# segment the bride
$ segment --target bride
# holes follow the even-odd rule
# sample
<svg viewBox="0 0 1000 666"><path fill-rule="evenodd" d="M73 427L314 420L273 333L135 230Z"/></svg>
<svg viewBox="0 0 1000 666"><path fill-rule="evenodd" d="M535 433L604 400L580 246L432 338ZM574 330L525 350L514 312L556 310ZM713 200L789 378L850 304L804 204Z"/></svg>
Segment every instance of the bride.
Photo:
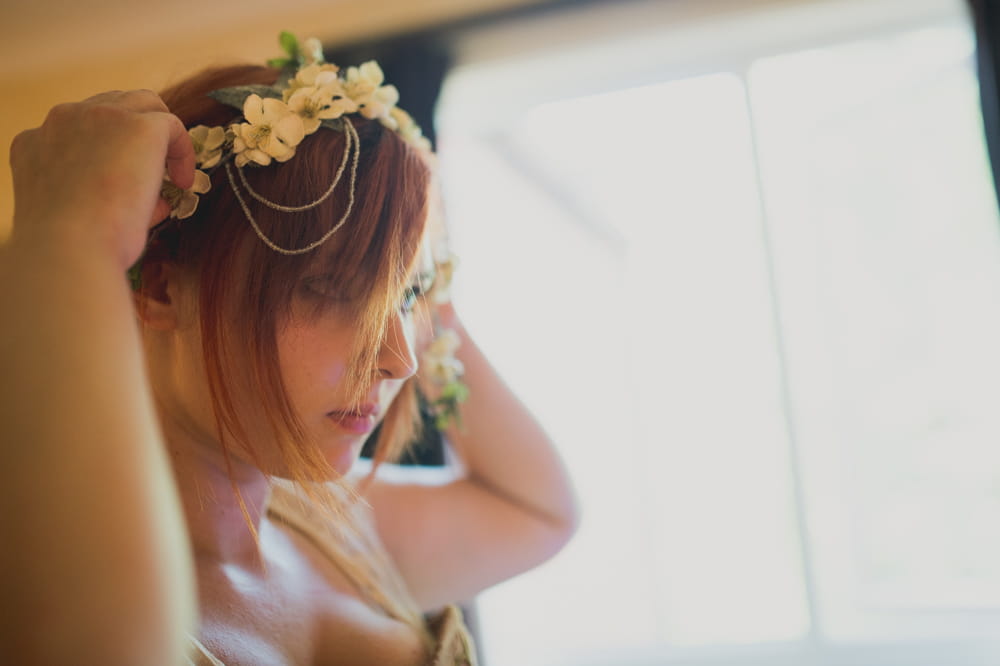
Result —
<svg viewBox="0 0 1000 666"><path fill-rule="evenodd" d="M324 62L316 43L291 41L285 67L239 66L209 69L159 94L148 91L110 92L53 108L40 127L20 133L10 148L15 190L14 234L0 252L0 457L3 546L0 559L7 616L0 631L0 662L26 664L473 664L475 655L454 604L555 554L571 536L578 520L571 486L550 440L490 366L445 298L448 266L428 261L427 224L433 162L428 145L373 62L343 70ZM431 394L463 472L445 483L416 483L378 472L414 437L417 382ZM381 424L373 474L352 472L363 442Z"/></svg>

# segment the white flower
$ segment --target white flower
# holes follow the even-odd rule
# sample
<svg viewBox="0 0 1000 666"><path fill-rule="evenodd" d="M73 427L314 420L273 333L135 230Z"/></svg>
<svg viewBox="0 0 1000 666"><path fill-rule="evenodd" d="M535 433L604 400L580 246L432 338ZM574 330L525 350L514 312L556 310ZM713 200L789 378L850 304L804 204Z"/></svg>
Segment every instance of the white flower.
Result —
<svg viewBox="0 0 1000 666"><path fill-rule="evenodd" d="M429 140L422 135L422 130L408 113L399 107L393 107L389 111L387 116L381 119L382 124L398 132L404 140L422 150L431 151L431 145Z"/></svg>
<svg viewBox="0 0 1000 666"><path fill-rule="evenodd" d="M360 114L370 119L387 117L390 109L398 102L399 94L395 86L389 85L383 86L384 74L375 60L364 63L359 67L348 67L344 86L347 93L358 105Z"/></svg>
<svg viewBox="0 0 1000 666"><path fill-rule="evenodd" d="M442 356L453 355L455 351L459 348L461 343L458 334L452 329L442 329L429 346L426 353L438 356Z"/></svg>
<svg viewBox="0 0 1000 666"><path fill-rule="evenodd" d="M464 369L462 362L453 355L460 345L460 338L454 330L444 328L429 345L422 358L422 369L435 384L442 386L455 382L462 376Z"/></svg>
<svg viewBox="0 0 1000 666"><path fill-rule="evenodd" d="M235 123L229 127L233 134L233 149L236 165L241 167L252 161L261 165L269 165L272 158L280 162L286 161L294 155L296 146L301 142L305 135L302 119L296 114L282 101L270 98L263 99L255 94L251 94L244 102L243 113L247 123Z"/></svg>
<svg viewBox="0 0 1000 666"><path fill-rule="evenodd" d="M430 294L434 303L439 304L445 304L451 302L451 287L455 271L458 264L458 256L449 251L447 257L436 260L436 274Z"/></svg>
<svg viewBox="0 0 1000 666"><path fill-rule="evenodd" d="M357 104L347 96L338 78L322 87L306 87L300 88L293 93L288 100L288 105L290 109L301 117L306 135L312 134L319 128L321 120L337 118L346 113L352 113L357 111Z"/></svg>
<svg viewBox="0 0 1000 666"><path fill-rule="evenodd" d="M293 94L301 88L314 88L326 86L335 83L339 85L340 81L338 76L339 68L332 64L324 64L314 63L298 70L295 77L289 81L286 88L283 92L283 101L288 102Z"/></svg>
<svg viewBox="0 0 1000 666"><path fill-rule="evenodd" d="M225 131L223 127L210 127L199 125L188 131L194 147L196 158L196 164L204 168L210 168L216 165L220 161L225 140Z"/></svg>
<svg viewBox="0 0 1000 666"><path fill-rule="evenodd" d="M199 200L198 194L202 194L209 191L211 187L211 183L207 174L199 169L194 171L194 181L191 187L187 189L183 189L175 185L165 173L164 181L161 187L161 195L170 206L171 210L169 218L183 219L191 216L196 210Z"/></svg>
<svg viewBox="0 0 1000 666"><path fill-rule="evenodd" d="M319 39L313 37L305 40L301 47L299 52L304 64L309 65L316 63L322 63L324 59L322 44Z"/></svg>

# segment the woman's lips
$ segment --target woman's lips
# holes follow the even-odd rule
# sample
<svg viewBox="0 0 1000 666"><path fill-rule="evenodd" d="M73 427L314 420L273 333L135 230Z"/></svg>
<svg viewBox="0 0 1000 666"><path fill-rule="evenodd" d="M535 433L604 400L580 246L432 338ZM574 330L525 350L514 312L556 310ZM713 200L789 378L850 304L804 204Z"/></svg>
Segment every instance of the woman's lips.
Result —
<svg viewBox="0 0 1000 666"><path fill-rule="evenodd" d="M374 430L377 423L377 410L373 407L367 407L354 411L336 411L328 413L327 416L332 420L341 428L349 432L357 434L367 434Z"/></svg>

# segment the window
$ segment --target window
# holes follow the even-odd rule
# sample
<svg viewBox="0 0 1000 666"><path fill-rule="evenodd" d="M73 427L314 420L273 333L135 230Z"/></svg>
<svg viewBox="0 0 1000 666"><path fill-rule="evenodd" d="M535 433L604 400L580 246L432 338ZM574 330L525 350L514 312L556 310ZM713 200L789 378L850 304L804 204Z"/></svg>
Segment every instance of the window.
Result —
<svg viewBox="0 0 1000 666"><path fill-rule="evenodd" d="M580 488L585 520L577 539L553 563L485 594L480 605L488 666L672 664L823 664L950 664L993 664L1000 631L1000 390L1000 228L982 139L970 30L960 1L851 0L847 2L653 3L599 10L600 40L583 19L560 22L562 34L538 28L468 38L481 51L447 81L439 121L446 200L456 248L463 260L456 298L466 320L497 365L555 437ZM502 50L518 33L543 44ZM629 10L641 30L625 32Z"/></svg>

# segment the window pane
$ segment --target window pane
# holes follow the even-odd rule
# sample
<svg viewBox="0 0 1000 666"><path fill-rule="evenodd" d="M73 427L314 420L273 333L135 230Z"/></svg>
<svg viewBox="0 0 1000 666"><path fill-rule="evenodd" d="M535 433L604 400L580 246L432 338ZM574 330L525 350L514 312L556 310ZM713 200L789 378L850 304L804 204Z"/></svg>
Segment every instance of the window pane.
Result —
<svg viewBox="0 0 1000 666"><path fill-rule="evenodd" d="M825 628L839 637L983 634L990 620L959 611L1000 607L1000 334L1000 249L997 214L982 140L970 31L963 26L913 32L900 36L780 56L757 62L748 77L762 163L768 217L775 249L782 322L789 353L797 439L804 450L806 496Z"/></svg>
<svg viewBox="0 0 1000 666"><path fill-rule="evenodd" d="M775 338L744 89L738 76L717 75L543 106L513 122L510 131L498 137L444 136L442 153L457 246L464 259L459 304L503 372L553 432L580 486L585 523L578 538L552 567L487 592L481 603L488 656L494 664L581 664L650 647L787 640L802 637L808 626Z"/></svg>

